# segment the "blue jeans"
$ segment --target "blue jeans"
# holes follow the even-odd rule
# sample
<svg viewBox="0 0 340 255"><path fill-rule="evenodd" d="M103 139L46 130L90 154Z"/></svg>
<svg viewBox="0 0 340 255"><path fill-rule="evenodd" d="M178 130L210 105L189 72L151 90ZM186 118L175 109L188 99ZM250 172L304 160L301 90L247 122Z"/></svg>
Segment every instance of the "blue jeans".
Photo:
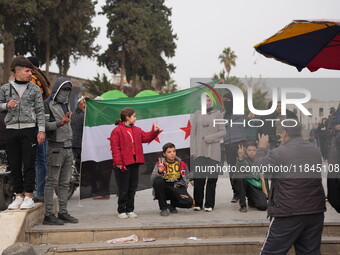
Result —
<svg viewBox="0 0 340 255"><path fill-rule="evenodd" d="M37 194L42 195L44 195L45 182L47 165L46 153L47 145L47 141L45 140L46 141L42 144L37 146L36 149L36 158L35 162L36 174L36 186Z"/></svg>

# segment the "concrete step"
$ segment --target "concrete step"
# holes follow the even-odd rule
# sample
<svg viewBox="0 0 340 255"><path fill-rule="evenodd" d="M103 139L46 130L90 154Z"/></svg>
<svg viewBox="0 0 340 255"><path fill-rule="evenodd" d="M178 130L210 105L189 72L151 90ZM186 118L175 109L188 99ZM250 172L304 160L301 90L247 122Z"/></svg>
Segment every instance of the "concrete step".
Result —
<svg viewBox="0 0 340 255"><path fill-rule="evenodd" d="M248 255L258 254L260 252L264 238L221 238L219 239L205 239L194 241L185 239L179 240L157 240L154 242L145 242L139 241L138 243L128 244L106 244L102 242L81 244L49 245L37 245L34 247L38 254L46 254L51 255L55 254L74 255L78 254L85 255L126 255L149 255L170 254L203 255L209 254ZM321 253L324 255L337 254L340 249L340 237L324 237L322 240L322 244ZM288 254L290 255L295 254L293 248Z"/></svg>
<svg viewBox="0 0 340 255"><path fill-rule="evenodd" d="M61 226L38 226L26 231L26 241L34 245L47 244L62 244L85 243L103 242L111 239L129 236L134 234L141 238L155 237L158 240L184 240L189 237L193 236L202 239L237 238L259 238L264 239L268 228L268 223L227 224L193 224L177 225L173 225L132 226L126 227L94 228L74 228L75 225L68 229ZM323 233L324 237L340 237L340 222L325 222Z"/></svg>

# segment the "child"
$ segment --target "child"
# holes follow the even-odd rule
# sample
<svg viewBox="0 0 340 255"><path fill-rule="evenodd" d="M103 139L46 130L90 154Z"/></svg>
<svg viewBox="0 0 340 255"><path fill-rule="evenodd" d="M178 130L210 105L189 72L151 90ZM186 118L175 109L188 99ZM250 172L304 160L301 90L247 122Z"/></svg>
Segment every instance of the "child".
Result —
<svg viewBox="0 0 340 255"><path fill-rule="evenodd" d="M262 174L253 171L253 172L242 173L241 171L245 167L250 167L253 165L254 159L256 156L257 149L257 145L255 141L250 141L245 144L245 150L243 146L239 146L237 164L236 162L236 167L239 173L238 175L237 184L239 191L240 198L239 202L240 206L240 212L247 213L246 195L248 199L248 204L258 209L263 211L267 209L267 200L268 194L265 182Z"/></svg>
<svg viewBox="0 0 340 255"><path fill-rule="evenodd" d="M157 122L153 125L154 129L147 133L134 125L136 118L136 111L131 108L124 108L120 114L120 120L116 120L117 127L113 129L110 138L110 142L116 179L119 192L118 199L118 218L124 219L128 218L135 218L138 216L134 212L134 199L138 183L138 172L139 164L144 164L144 159L142 143L149 143L159 135L159 128Z"/></svg>
<svg viewBox="0 0 340 255"><path fill-rule="evenodd" d="M168 216L169 214L167 210L168 208L171 213L177 213L176 207L185 208L191 208L193 205L193 200L190 196L187 191L188 183L186 176L188 173L188 169L186 165L180 158L176 157L176 152L175 145L171 143L168 143L163 146L163 157L160 158L158 164L157 162L155 166L151 178L152 184L153 182L154 191L159 203L160 213L161 216ZM166 200L168 199L171 201L168 207Z"/></svg>

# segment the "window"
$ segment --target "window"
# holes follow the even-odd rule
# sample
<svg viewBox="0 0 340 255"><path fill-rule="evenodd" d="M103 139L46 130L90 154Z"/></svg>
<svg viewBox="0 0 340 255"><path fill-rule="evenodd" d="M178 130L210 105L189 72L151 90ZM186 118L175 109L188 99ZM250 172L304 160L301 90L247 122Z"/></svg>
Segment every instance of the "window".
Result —
<svg viewBox="0 0 340 255"><path fill-rule="evenodd" d="M320 107L322 108L319 108L319 117L323 117L324 113L324 108Z"/></svg>

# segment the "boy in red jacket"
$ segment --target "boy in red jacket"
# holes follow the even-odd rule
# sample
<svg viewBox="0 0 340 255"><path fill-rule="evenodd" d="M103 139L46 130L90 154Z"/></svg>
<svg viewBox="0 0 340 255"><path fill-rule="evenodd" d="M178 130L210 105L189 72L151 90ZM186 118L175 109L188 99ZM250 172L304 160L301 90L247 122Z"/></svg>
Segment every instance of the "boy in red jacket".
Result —
<svg viewBox="0 0 340 255"><path fill-rule="evenodd" d="M188 167L180 158L176 157L176 152L175 145L171 143L168 143L163 146L163 157L160 158L158 164L157 162L155 166L153 172L151 176L151 180L153 184L155 195L159 202L160 214L162 216L168 216L169 214L167 210L168 208L171 213L177 213L176 207L185 208L191 208L193 205L193 201L192 197L188 194L187 189L188 185L188 181L186 177L188 173ZM166 200L170 200L170 205L167 205Z"/></svg>

